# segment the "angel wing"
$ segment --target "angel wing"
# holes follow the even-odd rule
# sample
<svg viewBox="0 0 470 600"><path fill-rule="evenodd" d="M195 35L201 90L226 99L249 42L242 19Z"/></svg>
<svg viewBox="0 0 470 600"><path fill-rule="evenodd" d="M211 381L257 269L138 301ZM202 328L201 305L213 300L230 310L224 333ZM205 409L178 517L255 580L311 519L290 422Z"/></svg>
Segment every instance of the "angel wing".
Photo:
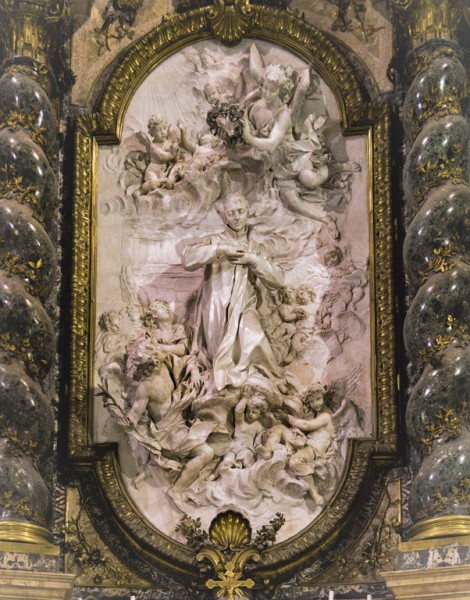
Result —
<svg viewBox="0 0 470 600"><path fill-rule="evenodd" d="M249 62L250 70L250 74L258 85L262 85L263 80L264 76L264 64L261 56L258 49L255 44L252 44L250 51L250 58Z"/></svg>
<svg viewBox="0 0 470 600"><path fill-rule="evenodd" d="M340 409L342 400L351 396L358 384L362 376L363 372L362 364L352 369L347 376L334 380L328 387L325 400L330 409L336 412Z"/></svg>
<svg viewBox="0 0 470 600"><path fill-rule="evenodd" d="M137 284L130 265L127 264L122 266L121 271L120 280L120 284L122 300L128 305L132 304L139 305L136 292L137 288Z"/></svg>
<svg viewBox="0 0 470 600"><path fill-rule="evenodd" d="M140 151L148 154L150 150L151 139L149 135L144 132L140 131L131 135L123 140L123 144L127 149Z"/></svg>
<svg viewBox="0 0 470 600"><path fill-rule="evenodd" d="M294 126L302 120L301 115L307 92L310 87L310 69L306 68L300 73L295 86L295 91L290 103L291 115L291 119Z"/></svg>
<svg viewBox="0 0 470 600"><path fill-rule="evenodd" d="M343 440L348 438L359 437L363 435L364 412L351 397L359 382L362 376L363 371L362 366L357 366L351 370L347 376L336 380L329 387L327 394L329 397L326 401L328 406L334 410L332 417L335 430L335 439L345 453L345 448L342 444Z"/></svg>

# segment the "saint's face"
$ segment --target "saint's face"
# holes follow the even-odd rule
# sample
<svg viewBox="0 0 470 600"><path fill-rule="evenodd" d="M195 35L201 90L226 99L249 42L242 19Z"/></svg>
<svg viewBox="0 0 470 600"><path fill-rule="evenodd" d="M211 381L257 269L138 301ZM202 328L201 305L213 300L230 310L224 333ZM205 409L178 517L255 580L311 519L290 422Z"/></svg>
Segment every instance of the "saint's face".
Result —
<svg viewBox="0 0 470 600"><path fill-rule="evenodd" d="M236 199L230 200L229 198L224 205L224 210L223 219L225 224L231 229L236 232L242 231L246 226L248 215L248 207L245 201L241 199Z"/></svg>

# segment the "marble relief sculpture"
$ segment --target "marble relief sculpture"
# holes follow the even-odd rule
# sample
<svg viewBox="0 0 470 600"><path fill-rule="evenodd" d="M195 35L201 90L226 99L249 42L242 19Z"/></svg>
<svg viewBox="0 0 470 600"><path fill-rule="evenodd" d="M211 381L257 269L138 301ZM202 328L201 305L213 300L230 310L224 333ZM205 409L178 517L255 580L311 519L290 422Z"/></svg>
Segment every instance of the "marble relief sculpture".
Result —
<svg viewBox="0 0 470 600"><path fill-rule="evenodd" d="M367 238L354 254L351 235L343 240L351 209L355 178L361 171L361 163L350 160L338 122L328 114L318 74L300 61L275 61L263 44L244 44L224 61L224 50L207 45L180 54L181 86L193 112L188 116L160 107L149 115L138 111L148 130L127 128L120 148L109 150L101 164L103 181L113 182L115 193L102 192L100 203L104 241L108 222L134 241L114 279L119 279L121 302L102 293L95 348L97 398L102 398L109 418L103 417L98 439L119 441L127 489L147 517L170 535L184 512L209 522L218 511L234 507L250 516L251 522L265 522L280 509L288 515L287 536L305 526L305 518L314 518L333 495L346 460L348 438L364 436L370 426L366 420L368 352L360 349L368 331ZM189 74L198 80L197 91L187 82ZM345 363L339 363L341 353L348 355Z"/></svg>

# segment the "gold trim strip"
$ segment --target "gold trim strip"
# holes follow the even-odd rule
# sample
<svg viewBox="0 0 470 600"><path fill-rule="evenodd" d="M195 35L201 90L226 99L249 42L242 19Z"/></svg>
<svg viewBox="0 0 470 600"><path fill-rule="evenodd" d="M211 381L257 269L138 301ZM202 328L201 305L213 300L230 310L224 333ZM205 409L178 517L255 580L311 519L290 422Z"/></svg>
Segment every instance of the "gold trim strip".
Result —
<svg viewBox="0 0 470 600"><path fill-rule="evenodd" d="M0 542L24 542L28 544L39 545L49 544L53 539L52 535L46 528L32 524L13 521L2 521L0 524Z"/></svg>
<svg viewBox="0 0 470 600"><path fill-rule="evenodd" d="M447 516L438 517L417 523L411 527L410 532L411 537L416 541L440 538L444 538L448 536L466 536L470 535L470 516L462 515L445 515Z"/></svg>
<svg viewBox="0 0 470 600"><path fill-rule="evenodd" d="M459 536L453 536L420 540L405 542L400 542L398 548L399 552L408 552L432 549L438 547L444 547L450 545L470 546L470 535L463 535Z"/></svg>
<svg viewBox="0 0 470 600"><path fill-rule="evenodd" d="M36 554L52 556L60 556L61 551L60 547L52 544L17 542L6 542L0 541L0 552L22 553L29 554Z"/></svg>

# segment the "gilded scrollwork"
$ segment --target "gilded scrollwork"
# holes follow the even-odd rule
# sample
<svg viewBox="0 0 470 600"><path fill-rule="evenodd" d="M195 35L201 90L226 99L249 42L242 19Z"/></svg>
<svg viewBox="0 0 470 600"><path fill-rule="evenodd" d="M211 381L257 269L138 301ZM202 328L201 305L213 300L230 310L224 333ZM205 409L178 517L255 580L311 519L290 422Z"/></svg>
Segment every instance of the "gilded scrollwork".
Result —
<svg viewBox="0 0 470 600"><path fill-rule="evenodd" d="M456 234L449 243L446 243L433 249L432 257L430 257L427 263L426 269L420 273L420 283L422 284L429 275L433 273L443 273L454 268L457 259L465 261L465 248L461 241L459 236Z"/></svg>
<svg viewBox="0 0 470 600"><path fill-rule="evenodd" d="M15 429L7 425L4 415L0 415L0 438L4 438L8 440L8 451L11 456L19 457L24 455L29 457L34 461L36 460L37 442L30 438L30 431L24 431L20 433Z"/></svg>
<svg viewBox="0 0 470 600"><path fill-rule="evenodd" d="M387 485L378 504L375 515L368 526L353 547L336 555L332 565L322 574L309 577L302 580L303 584L312 585L322 585L338 581L352 583L384 581L381 572L385 570L393 569L396 563L400 538L401 517L400 512L401 490L399 481L390 480Z"/></svg>
<svg viewBox="0 0 470 600"><path fill-rule="evenodd" d="M40 109L38 108L27 114L17 110L12 110L5 112L4 110L0 111L0 120L7 126L13 129L20 127L30 131L31 138L37 143L42 146L45 144L45 136L46 128L43 126L38 126Z"/></svg>
<svg viewBox="0 0 470 600"><path fill-rule="evenodd" d="M71 382L71 426L69 438L69 450L72 455L85 451L87 446L87 431L86 413L78 399L86 399L88 386L87 366L88 362L88 346L85 342L89 324L89 307L88 300L90 289L89 270L89 260L91 249L91 215L94 163L94 141L87 133L94 122L93 117L85 117L78 120L75 137L76 165L76 179L74 213L74 221L75 257L72 275L73 281L72 316L72 344L71 351L73 364L77 366L76 373Z"/></svg>
<svg viewBox="0 0 470 600"><path fill-rule="evenodd" d="M29 261L25 263L22 261L20 256L9 251L0 253L0 269L3 269L12 275L18 275L24 278L28 282L26 286L27 291L34 294L38 288L35 284L38 278L38 272L43 266L43 262L41 258L36 261Z"/></svg>

